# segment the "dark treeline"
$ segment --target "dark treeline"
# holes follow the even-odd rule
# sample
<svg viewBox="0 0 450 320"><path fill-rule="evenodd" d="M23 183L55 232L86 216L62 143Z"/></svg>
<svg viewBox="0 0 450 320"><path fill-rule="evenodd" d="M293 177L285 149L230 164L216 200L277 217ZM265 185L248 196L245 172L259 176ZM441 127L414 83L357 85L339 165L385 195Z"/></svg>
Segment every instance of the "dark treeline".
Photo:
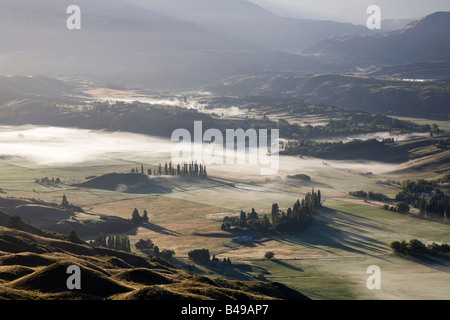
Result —
<svg viewBox="0 0 450 320"><path fill-rule="evenodd" d="M226 129L280 129L280 137L288 139L310 139L320 137L325 137L354 134L360 134L396 130L420 132L432 132L433 128L429 125L419 125L415 123L367 112L355 111L350 111L320 103L312 104L297 99L283 102L274 101L267 97L244 97L239 103L249 103L253 109L257 110L270 104L270 108L277 114L279 109L285 112L288 106L290 112L296 115L323 114L329 113L330 109L345 114L344 119L330 120L326 125L314 126L308 125L304 126L284 120L272 121L266 115L262 118L248 118L236 120L214 118L195 109L188 109L181 107L161 105L151 105L137 101L129 104L120 102L113 104L106 102L97 102L93 108L86 107L83 112L89 114L89 118L96 119L107 128L111 130L121 129L127 131L169 137L175 129L183 127L193 133L193 121L202 121L204 130L214 128L218 129L225 135ZM76 119L81 123L85 122L84 117ZM216 106L226 107L227 104L220 103ZM235 105L238 101L233 100L230 105ZM120 129L117 125L121 125Z"/></svg>
<svg viewBox="0 0 450 320"><path fill-rule="evenodd" d="M358 190L360 191L355 191L349 192L349 195L360 198L378 201L382 201L387 200L390 198L385 195L381 193L377 193L372 191L366 192L362 190Z"/></svg>
<svg viewBox="0 0 450 320"><path fill-rule="evenodd" d="M270 220L266 213L263 217L259 217L258 213L252 208L251 212L247 213L241 210L240 215L233 217L226 216L223 220L221 228L223 230L230 230L233 228L252 229L250 230L263 231L274 230L282 232L297 231L302 229L310 222L312 215L321 205L321 193L319 189L316 193L313 188L312 193L307 193L302 200L298 199L294 204L292 208L288 208L285 212L279 209L278 203L273 203L270 218Z"/></svg>
<svg viewBox="0 0 450 320"><path fill-rule="evenodd" d="M35 183L46 184L60 184L61 182L60 178L57 177L56 180L53 176L51 179L47 177L42 177L44 178L35 178Z"/></svg>
<svg viewBox="0 0 450 320"><path fill-rule="evenodd" d="M390 243L390 248L396 253L398 253L413 256L424 256L428 255L433 256L450 256L450 245L445 243L441 244L437 244L434 242L431 244L426 245L419 240L415 239L412 239L408 242L404 241L394 241Z"/></svg>
<svg viewBox="0 0 450 320"><path fill-rule="evenodd" d="M156 176L167 175L187 177L199 177L206 178L207 176L206 166L193 161L190 163L186 162L182 164L174 164L170 161L171 162L165 162L164 166L160 163L157 168L154 169L148 168L146 172L149 176L152 175ZM139 173L144 174L145 170L143 165L139 166L141 167L132 168L130 173Z"/></svg>
<svg viewBox="0 0 450 320"><path fill-rule="evenodd" d="M314 126L308 125L304 126L297 124L292 124L283 119L279 120L276 124L275 127L280 130L280 136L290 139L307 139L326 136L336 136L352 134L361 134L379 132L384 131L401 130L425 132L432 132L433 129L428 125L418 125L414 123L377 115L370 119L364 118L365 119L357 119L356 114L352 120L346 119L335 120L331 119L329 121L326 125L320 126ZM389 137L385 142L394 142ZM361 125L361 122L365 123L368 125ZM368 119L371 123L367 123Z"/></svg>
<svg viewBox="0 0 450 320"><path fill-rule="evenodd" d="M375 139L361 140L355 139L349 142L320 142L308 140L304 140L288 141L280 145L280 154L291 155L314 156L326 156L340 153L345 154L359 150L365 149L372 150L377 150L381 152L388 152L389 145L393 143L393 138L388 138L381 141Z"/></svg>

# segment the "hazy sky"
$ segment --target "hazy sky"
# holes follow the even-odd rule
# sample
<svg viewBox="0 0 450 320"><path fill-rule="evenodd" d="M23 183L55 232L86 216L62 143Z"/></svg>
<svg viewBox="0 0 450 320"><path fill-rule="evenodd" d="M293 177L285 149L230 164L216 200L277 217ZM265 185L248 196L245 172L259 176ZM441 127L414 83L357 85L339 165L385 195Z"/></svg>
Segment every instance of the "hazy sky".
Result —
<svg viewBox="0 0 450 320"><path fill-rule="evenodd" d="M368 5L378 5L381 10L382 19L391 19L414 18L421 17L437 11L450 11L450 0L343 0L341 1L333 0L248 0L269 9L280 15L285 15L295 17L325 20L332 20L366 25L366 21L369 16L366 12Z"/></svg>

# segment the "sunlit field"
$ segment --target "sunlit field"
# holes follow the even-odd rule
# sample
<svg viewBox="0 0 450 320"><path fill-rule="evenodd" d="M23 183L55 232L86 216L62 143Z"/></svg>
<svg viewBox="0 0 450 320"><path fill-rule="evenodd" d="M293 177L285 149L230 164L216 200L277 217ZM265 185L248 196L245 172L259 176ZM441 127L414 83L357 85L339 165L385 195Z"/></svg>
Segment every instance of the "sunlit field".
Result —
<svg viewBox="0 0 450 320"><path fill-rule="evenodd" d="M155 168L159 164L170 160L170 148L166 141L141 135L72 129L58 130L36 127L3 128L1 168L2 172L0 194L3 199L36 199L59 204L64 193L70 202L83 208L87 215L78 215L79 219L98 219L98 214L130 219L134 208L148 211L151 225L128 231L134 252L143 254L133 246L140 239L150 239L161 248L175 250L175 264L212 277L225 277L248 280L261 275L267 280L283 282L315 299L439 299L449 294L449 264L444 261L409 259L395 255L388 246L391 241L418 238L426 244L434 242L450 242L447 222L437 222L384 210L379 202L358 200L348 196L348 191L369 190L395 197L398 187L379 183L388 179L401 180L408 177L392 173L396 169L394 165L373 162L336 161L280 155L277 175L261 176L258 166L242 165L212 165L208 167L208 179L193 179L172 176L148 177L155 186L119 191L106 189L104 185L88 188L79 185L89 176L100 176L112 173L128 173L135 167ZM286 210L313 188L321 191L324 199L323 206L314 216L312 223L303 231L280 234L257 235L252 245L239 244L231 241L236 235L220 229L223 217L239 215L240 210L249 212L253 207L259 215L270 215L271 205L277 202L281 210ZM219 259L230 258L234 268L226 271L194 265L188 258L188 251L198 248L206 248ZM371 265L378 265L381 269L381 290L368 290L366 268ZM65 218L44 209L30 212L40 217L28 216L31 220L54 221ZM34 178L59 178L62 184L48 185L36 183ZM286 179L289 174L303 173L312 177L309 182ZM272 251L275 255L271 261L264 258L266 251Z"/></svg>

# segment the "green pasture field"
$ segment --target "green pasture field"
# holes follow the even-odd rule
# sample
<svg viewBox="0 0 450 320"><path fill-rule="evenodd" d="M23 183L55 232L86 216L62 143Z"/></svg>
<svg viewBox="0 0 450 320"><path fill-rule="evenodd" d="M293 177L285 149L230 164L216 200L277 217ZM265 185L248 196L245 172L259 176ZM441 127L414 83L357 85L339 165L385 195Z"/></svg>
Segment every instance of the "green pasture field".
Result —
<svg viewBox="0 0 450 320"><path fill-rule="evenodd" d="M171 249L175 251L175 263L207 276L241 279L251 279L259 275L270 281L278 281L294 288L314 299L445 299L450 294L450 266L448 261L422 260L402 257L392 253L388 244L395 240L409 240L415 237L427 244L434 241L450 243L449 224L442 222L437 222L383 210L378 203L362 201L348 196L348 191L364 190L384 193L389 196L395 195L397 188L376 182L392 177L385 170L385 164L378 168L369 164L362 166L332 162L325 165L319 160L288 157L289 166L281 162L278 178L267 179L234 175L212 168L208 171L209 179L188 182L168 179L162 187L170 187L170 192L150 193L146 189L128 193L72 186L91 174L97 176L113 172L129 173L131 167L138 165L120 162L110 163L97 162L78 166L38 166L23 160L12 161L7 159L0 161L0 197L33 198L59 203L63 194L67 195L69 202L82 207L85 211L130 218L133 209L148 210L151 226L138 228L129 232L132 245L142 238L149 238L162 249ZM312 188L321 190L325 200L322 208L315 216L310 226L296 233L259 235L252 245L237 244L232 241L234 235L220 229L222 218L227 215L238 215L241 209L248 212L254 207L259 214L270 214L271 204L277 202L282 210L292 206L297 199L301 197ZM187 259L187 254L191 249L206 248L219 259L230 258L233 263L228 269L212 268L196 265ZM381 290L369 290L366 286L367 275L366 270L369 265L378 265L381 270ZM286 181L286 174L305 173L311 175L312 183ZM60 177L63 183L59 185L43 185L35 183L34 178ZM264 255L268 250L276 253L273 260L264 259ZM360 172L372 168L374 176L363 176ZM242 186L255 189L240 189L235 186ZM396 181L408 177L396 176Z"/></svg>

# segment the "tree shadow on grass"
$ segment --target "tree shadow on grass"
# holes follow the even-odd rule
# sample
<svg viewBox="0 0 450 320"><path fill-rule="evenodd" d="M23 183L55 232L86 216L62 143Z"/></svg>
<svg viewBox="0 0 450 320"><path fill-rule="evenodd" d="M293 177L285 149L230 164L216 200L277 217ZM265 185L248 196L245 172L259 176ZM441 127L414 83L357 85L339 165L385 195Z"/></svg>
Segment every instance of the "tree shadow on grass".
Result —
<svg viewBox="0 0 450 320"><path fill-rule="evenodd" d="M370 236L370 231L379 231L384 229L369 224L351 220L334 214L325 216L317 213L308 227L297 233L288 233L275 237L275 240L284 243L303 246L318 251L323 251L330 254L338 254L335 249L345 252L369 255L372 253L385 253L388 248L386 244ZM326 211L331 212L331 208Z"/></svg>
<svg viewBox="0 0 450 320"><path fill-rule="evenodd" d="M195 263L191 262L192 263L187 263L183 261L180 259L173 257L171 263L178 267L182 269L187 270L198 275L202 275L207 273L203 270L197 267Z"/></svg>
<svg viewBox="0 0 450 320"><path fill-rule="evenodd" d="M178 237L182 235L182 234L172 230L170 230L164 227L150 223L146 223L138 226L161 234ZM135 230L136 233L137 229L137 227Z"/></svg>
<svg viewBox="0 0 450 320"><path fill-rule="evenodd" d="M167 187L161 186L141 186L143 187L131 188L130 188L123 192L130 194L167 194L172 193L172 189ZM117 189L114 191L118 191Z"/></svg>
<svg viewBox="0 0 450 320"><path fill-rule="evenodd" d="M379 231L383 231L384 229L380 227L374 225L373 223L376 223L376 220L360 216L347 212L341 211L326 207L322 207L320 210L324 213L329 214L332 216L326 218L331 219L337 219L338 217L337 213L340 213L341 215L345 215L345 218L341 216L340 219L345 222L350 224L354 224L356 226L374 229ZM355 221L354 219L362 220L366 222L364 222L360 221L356 222Z"/></svg>
<svg viewBox="0 0 450 320"><path fill-rule="evenodd" d="M271 261L275 263L280 265L281 266L288 268L295 271L303 272L304 270L301 268L285 262L277 259L272 259Z"/></svg>
<svg viewBox="0 0 450 320"><path fill-rule="evenodd" d="M420 256L410 256L398 254L398 256L408 260L412 262L414 262L437 271L444 272L448 274L450 274L450 257L444 257L438 258L440 257Z"/></svg>

